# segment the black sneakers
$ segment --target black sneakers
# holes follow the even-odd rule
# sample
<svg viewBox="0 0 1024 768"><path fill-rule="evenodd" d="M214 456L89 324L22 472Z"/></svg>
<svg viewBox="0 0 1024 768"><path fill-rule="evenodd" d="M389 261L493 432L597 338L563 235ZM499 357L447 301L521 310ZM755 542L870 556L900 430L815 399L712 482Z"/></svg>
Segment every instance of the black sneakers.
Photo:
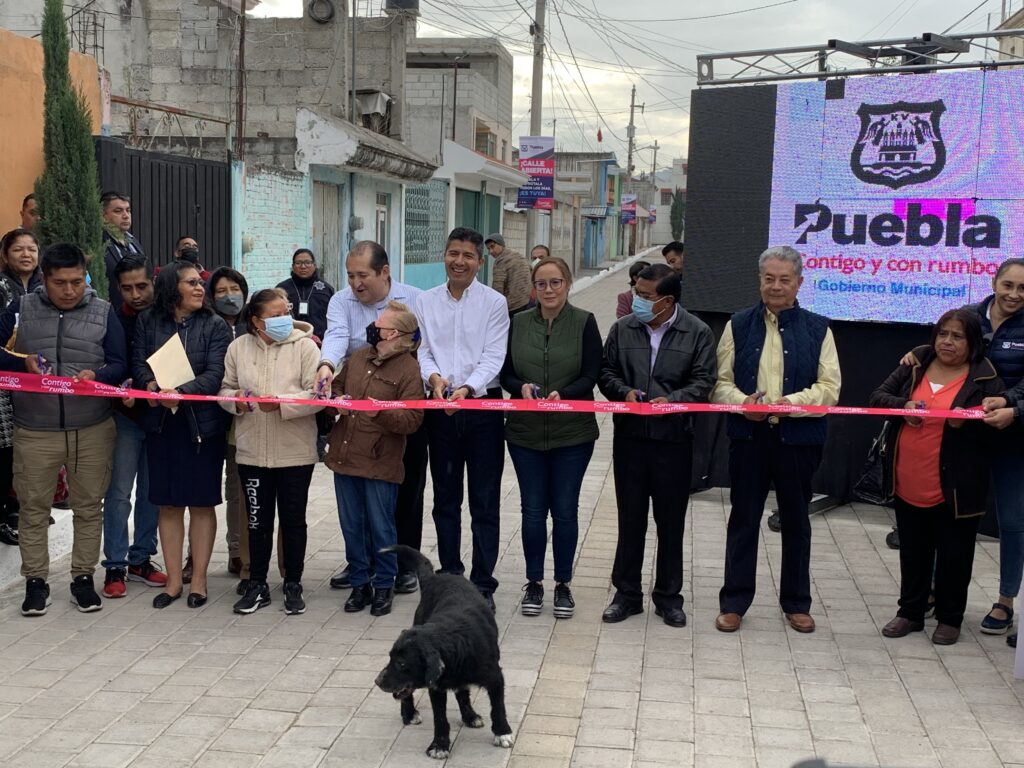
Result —
<svg viewBox="0 0 1024 768"><path fill-rule="evenodd" d="M542 584L534 581L530 581L523 587L524 595L521 602L521 613L525 616L535 616L540 614L542 609L543 604L544 590Z"/></svg>
<svg viewBox="0 0 1024 768"><path fill-rule="evenodd" d="M26 596L21 608L21 612L23 616L38 616L45 615L50 604L50 589L47 583L41 578L29 578L26 583Z"/></svg>
<svg viewBox="0 0 1024 768"><path fill-rule="evenodd" d="M102 602L94 587L92 575L81 575L74 578L70 586L71 598L71 603L81 612L93 612L102 609Z"/></svg>
<svg viewBox="0 0 1024 768"><path fill-rule="evenodd" d="M233 609L234 613L245 615L250 614L270 604L271 600L268 586L265 582L261 583L254 580L250 580L244 595L241 599L234 604Z"/></svg>
<svg viewBox="0 0 1024 768"><path fill-rule="evenodd" d="M575 605L569 585L561 582L556 584L554 593L553 608L553 615L557 618L565 619L570 618L574 615L574 609Z"/></svg>
<svg viewBox="0 0 1024 768"><path fill-rule="evenodd" d="M288 615L296 615L304 613L306 608L303 598L303 590L302 585L298 582L285 582L283 586L284 602L284 612Z"/></svg>

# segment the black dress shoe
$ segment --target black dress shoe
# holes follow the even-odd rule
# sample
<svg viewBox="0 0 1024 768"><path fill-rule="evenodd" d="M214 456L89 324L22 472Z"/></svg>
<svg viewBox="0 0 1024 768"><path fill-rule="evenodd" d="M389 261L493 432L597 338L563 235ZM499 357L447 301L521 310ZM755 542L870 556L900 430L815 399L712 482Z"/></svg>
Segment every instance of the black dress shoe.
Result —
<svg viewBox="0 0 1024 768"><path fill-rule="evenodd" d="M418 588L418 579L415 571L398 572L395 583L394 591L398 594L407 594L416 592Z"/></svg>
<svg viewBox="0 0 1024 768"><path fill-rule="evenodd" d="M353 588L351 593L344 605L344 612L357 612L361 611L372 602L373 596L373 591L369 583L361 586Z"/></svg>
<svg viewBox="0 0 1024 768"><path fill-rule="evenodd" d="M656 607L655 611L656 615L662 617L665 624L674 627L685 627L687 622L687 617L684 610L680 607L667 607L669 608Z"/></svg>
<svg viewBox="0 0 1024 768"><path fill-rule="evenodd" d="M152 602L154 609L163 609L167 607L182 596L182 592L180 591L176 594L172 595L165 592L162 592L155 596Z"/></svg>
<svg viewBox="0 0 1024 768"><path fill-rule="evenodd" d="M632 615L636 615L642 613L643 609L641 605L617 601L613 601L605 610L602 616L602 620L606 623L617 623L623 621Z"/></svg>
<svg viewBox="0 0 1024 768"><path fill-rule="evenodd" d="M371 615L376 616L388 615L391 611L393 599L393 589L383 588L381 589L374 589L372 594Z"/></svg>
<svg viewBox="0 0 1024 768"><path fill-rule="evenodd" d="M198 593L190 592L187 598L187 604L189 608L197 608L205 605L208 599L207 595Z"/></svg>
<svg viewBox="0 0 1024 768"><path fill-rule="evenodd" d="M492 612L492 613L496 613L496 605L493 597L493 593L485 592L481 592L482 596L485 600Z"/></svg>
<svg viewBox="0 0 1024 768"><path fill-rule="evenodd" d="M344 568L337 574L330 579L330 587L333 589L347 589L351 588L350 573L350 567L346 564Z"/></svg>

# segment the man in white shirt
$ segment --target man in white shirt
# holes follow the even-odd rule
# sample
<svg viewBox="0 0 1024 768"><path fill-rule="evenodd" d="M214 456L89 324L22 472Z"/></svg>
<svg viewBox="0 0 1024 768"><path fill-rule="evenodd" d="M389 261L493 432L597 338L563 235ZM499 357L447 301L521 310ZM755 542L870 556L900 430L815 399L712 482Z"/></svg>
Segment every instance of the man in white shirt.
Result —
<svg viewBox="0 0 1024 768"><path fill-rule="evenodd" d="M345 260L349 287L331 296L327 312L327 327L322 346L318 383L323 392L329 392L334 373L353 352L367 345L366 327L372 325L392 300L400 301L414 311L422 290L391 279L388 255L382 245L372 241L360 241L355 244ZM427 464L427 436L425 427L421 426L416 432L407 436L404 457L405 477L399 488L395 512L398 543L421 549L423 511ZM415 592L419 584L414 571L402 570L401 566L395 582L396 594ZM329 580L331 587L337 589L350 588L349 571L347 566Z"/></svg>
<svg viewBox="0 0 1024 768"><path fill-rule="evenodd" d="M422 294L415 308L423 338L419 353L422 376L431 397L455 401L471 398L502 398L498 378L506 353L510 323L505 297L475 279L483 262L483 235L471 229L459 227L450 232L444 254L447 282ZM504 462L503 417L501 411L453 411L426 411L424 422L427 428L434 495L433 515L437 533L439 559L442 571L461 575L466 570L461 558L461 511L463 499L463 476L467 473L473 547L470 579L494 609L493 594L498 584L493 575L498 556L499 536L500 485Z"/></svg>

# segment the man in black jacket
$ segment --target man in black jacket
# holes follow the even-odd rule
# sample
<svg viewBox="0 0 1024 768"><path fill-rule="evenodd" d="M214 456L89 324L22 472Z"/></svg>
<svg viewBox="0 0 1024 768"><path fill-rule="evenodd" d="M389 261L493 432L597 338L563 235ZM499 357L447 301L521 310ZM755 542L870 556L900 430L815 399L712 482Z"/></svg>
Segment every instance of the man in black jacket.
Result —
<svg viewBox="0 0 1024 768"><path fill-rule="evenodd" d="M117 434L113 455L111 480L104 501L104 559L100 565L106 570L103 595L108 598L119 598L126 594L125 580L141 582L149 586L160 587L166 585L166 575L153 565L150 558L157 553L158 508L149 501L148 468L144 449L145 433L137 423L141 410L147 404L127 401L115 405L114 416ZM138 316L152 305L154 297L152 268L147 260L131 256L118 263L114 276L125 302L115 311L125 333L129 360ZM128 521L133 511L132 498L135 488L134 519L134 539L129 546Z"/></svg>
<svg viewBox="0 0 1024 768"><path fill-rule="evenodd" d="M102 194L101 201L103 216L103 231L104 257L108 282L108 297L113 307L122 306L123 299L118 288L115 272L118 263L128 256L145 257L141 247L129 231L132 225L131 205L128 196L115 191L107 191Z"/></svg>
<svg viewBox="0 0 1024 768"><path fill-rule="evenodd" d="M686 414L647 416L618 414L614 415L613 466L618 512L618 538L612 578L617 593L603 615L604 622L616 623L643 611L642 573L649 507L652 503L658 539L655 585L651 597L657 613L669 626L685 627L686 615L682 606L683 536L692 464L692 417ZM681 289L680 275L665 264L647 266L638 276L632 313L622 318L609 330L598 388L611 401L666 403L706 402L717 376L714 339L709 327L678 305Z"/></svg>

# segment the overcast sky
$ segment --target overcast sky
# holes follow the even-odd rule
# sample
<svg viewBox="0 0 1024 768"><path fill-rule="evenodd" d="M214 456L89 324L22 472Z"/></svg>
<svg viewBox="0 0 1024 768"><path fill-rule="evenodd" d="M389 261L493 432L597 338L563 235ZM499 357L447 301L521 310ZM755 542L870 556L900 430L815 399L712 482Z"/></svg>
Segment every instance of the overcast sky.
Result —
<svg viewBox="0 0 1024 768"><path fill-rule="evenodd" d="M596 132L601 127L605 150L615 151L624 162L631 85L637 86L637 103L647 104L643 115L637 115L637 145L644 148L659 140L658 168L670 166L671 158L686 156L689 94L695 86L696 53L824 44L827 39L865 40L917 36L924 32L978 32L998 25L1002 6L1020 10L1024 0L837 0L551 0L547 3L548 60L545 64L544 133L549 135L557 118L557 147L566 150L597 149ZM528 133L532 68L530 22L536 0L420 0L419 36L497 36L515 57L514 138ZM303 0L264 0L256 15L299 15ZM650 168L652 151L643 148L635 161L638 171ZM364 16L370 7L379 9L383 0L357 0L357 12ZM979 50L971 59L985 55Z"/></svg>

